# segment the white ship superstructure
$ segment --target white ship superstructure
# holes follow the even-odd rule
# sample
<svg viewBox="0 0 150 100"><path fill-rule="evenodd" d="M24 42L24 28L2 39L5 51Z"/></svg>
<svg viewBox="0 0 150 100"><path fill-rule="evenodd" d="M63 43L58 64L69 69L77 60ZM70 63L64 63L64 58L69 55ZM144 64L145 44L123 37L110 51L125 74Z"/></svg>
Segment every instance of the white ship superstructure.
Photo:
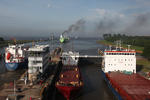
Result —
<svg viewBox="0 0 150 100"><path fill-rule="evenodd" d="M62 55L62 61L63 65L78 65L79 57L79 52L74 52L70 51L68 52L63 52Z"/></svg>
<svg viewBox="0 0 150 100"><path fill-rule="evenodd" d="M47 68L49 64L49 46L47 45L34 45L36 46L31 46L33 47L29 48L28 53L29 51L28 60L28 67L29 79L30 81L33 77L34 76L35 76L39 73L44 73Z"/></svg>
<svg viewBox="0 0 150 100"><path fill-rule="evenodd" d="M120 72L124 71L133 72L131 73L136 73L136 54L135 50L127 49L122 49L118 48L114 50L111 49L107 50L104 51L103 67L103 71L105 72L109 72L113 71L112 72L116 71L120 71Z"/></svg>

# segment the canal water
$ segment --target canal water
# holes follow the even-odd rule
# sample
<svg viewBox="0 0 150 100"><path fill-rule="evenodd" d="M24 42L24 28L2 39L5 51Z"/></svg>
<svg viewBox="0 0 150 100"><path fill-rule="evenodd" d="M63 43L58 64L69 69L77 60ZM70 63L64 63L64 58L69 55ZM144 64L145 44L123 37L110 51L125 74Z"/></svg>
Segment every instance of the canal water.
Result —
<svg viewBox="0 0 150 100"><path fill-rule="evenodd" d="M77 100L115 100L114 96L113 95L107 86L104 80L103 79L101 72L101 58L81 58L80 61L79 65L81 72L84 84L84 85L78 96L74 99ZM82 55L98 55L98 49L104 50L106 47L95 42L99 39L95 39L95 38L93 39L79 39L71 41L65 44L62 44L62 48L66 51L71 50L77 51ZM59 91L57 91L56 98L56 100L65 100L65 98L63 97Z"/></svg>
<svg viewBox="0 0 150 100"><path fill-rule="evenodd" d="M77 100L115 100L115 99L111 92L104 81L102 76L101 73L101 59L93 58L95 59L90 58L84 59L85 58L81 59L79 65L81 72L84 84L84 85L78 96L74 99ZM59 46L63 48L64 51L68 51L71 50L80 52L81 55L98 55L98 48L102 50L104 50L106 47L102 45L96 43L97 40L99 40L94 38L92 39L75 39L64 44L60 44L58 41L53 43L55 45L51 45L51 48L54 48ZM12 82L18 78L25 70L19 70L12 72L8 72L5 67L3 58L0 61L0 87L5 83ZM65 100L65 98L58 92L60 91L56 91L55 99L58 100ZM49 42L43 42L39 44L52 44Z"/></svg>

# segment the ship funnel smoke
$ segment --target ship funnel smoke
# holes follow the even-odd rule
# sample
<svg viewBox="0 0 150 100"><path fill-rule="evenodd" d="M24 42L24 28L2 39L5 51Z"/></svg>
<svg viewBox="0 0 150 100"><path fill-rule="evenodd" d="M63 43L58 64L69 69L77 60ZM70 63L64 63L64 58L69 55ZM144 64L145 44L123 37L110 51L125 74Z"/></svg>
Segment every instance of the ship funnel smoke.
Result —
<svg viewBox="0 0 150 100"><path fill-rule="evenodd" d="M144 13L144 14L120 16L119 15L115 15L111 16L110 14L106 14L105 16L100 16L94 19L84 18L83 18L79 20L74 24L70 25L68 29L63 32L63 34L66 33L79 36L83 37L88 36L92 37L103 36L103 34L109 33L110 34L119 34L136 35L149 35L150 29L150 13Z"/></svg>
<svg viewBox="0 0 150 100"><path fill-rule="evenodd" d="M63 33L63 34L66 33L70 33L68 34L76 32L82 29L83 29L84 26L86 22L84 19L82 19L78 20L75 24L73 24L70 26L69 27L67 31L66 29Z"/></svg>

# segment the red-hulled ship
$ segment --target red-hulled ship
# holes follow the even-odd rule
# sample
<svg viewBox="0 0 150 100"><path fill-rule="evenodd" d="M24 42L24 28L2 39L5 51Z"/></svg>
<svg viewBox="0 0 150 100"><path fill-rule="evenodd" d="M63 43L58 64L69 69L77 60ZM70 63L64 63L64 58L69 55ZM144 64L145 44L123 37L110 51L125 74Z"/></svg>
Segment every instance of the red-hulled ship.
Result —
<svg viewBox="0 0 150 100"><path fill-rule="evenodd" d="M133 50L128 49L126 50L116 48L116 50L106 50L104 51L104 55L103 64L102 73L106 82L114 95L116 96L118 100L150 100L150 81L136 73L136 52Z"/></svg>
<svg viewBox="0 0 150 100"><path fill-rule="evenodd" d="M77 95L78 91L80 90L83 85L83 82L81 76L80 71L78 66L79 54L78 52L64 52L62 55L62 61L63 65L62 70L60 74L59 79L56 83L57 84L55 84L58 90L62 93L64 97L68 100L72 98Z"/></svg>

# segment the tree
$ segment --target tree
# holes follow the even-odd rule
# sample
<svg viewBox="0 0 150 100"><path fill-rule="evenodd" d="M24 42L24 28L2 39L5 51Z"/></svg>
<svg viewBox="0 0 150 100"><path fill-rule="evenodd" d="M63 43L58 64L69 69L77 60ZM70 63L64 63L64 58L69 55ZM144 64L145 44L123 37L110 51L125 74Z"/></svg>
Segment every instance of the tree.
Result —
<svg viewBox="0 0 150 100"><path fill-rule="evenodd" d="M1 37L0 36L0 41L4 41L5 40Z"/></svg>
<svg viewBox="0 0 150 100"><path fill-rule="evenodd" d="M150 45L146 45L148 46L145 46L143 52L143 56L147 58L149 61L150 59Z"/></svg>

